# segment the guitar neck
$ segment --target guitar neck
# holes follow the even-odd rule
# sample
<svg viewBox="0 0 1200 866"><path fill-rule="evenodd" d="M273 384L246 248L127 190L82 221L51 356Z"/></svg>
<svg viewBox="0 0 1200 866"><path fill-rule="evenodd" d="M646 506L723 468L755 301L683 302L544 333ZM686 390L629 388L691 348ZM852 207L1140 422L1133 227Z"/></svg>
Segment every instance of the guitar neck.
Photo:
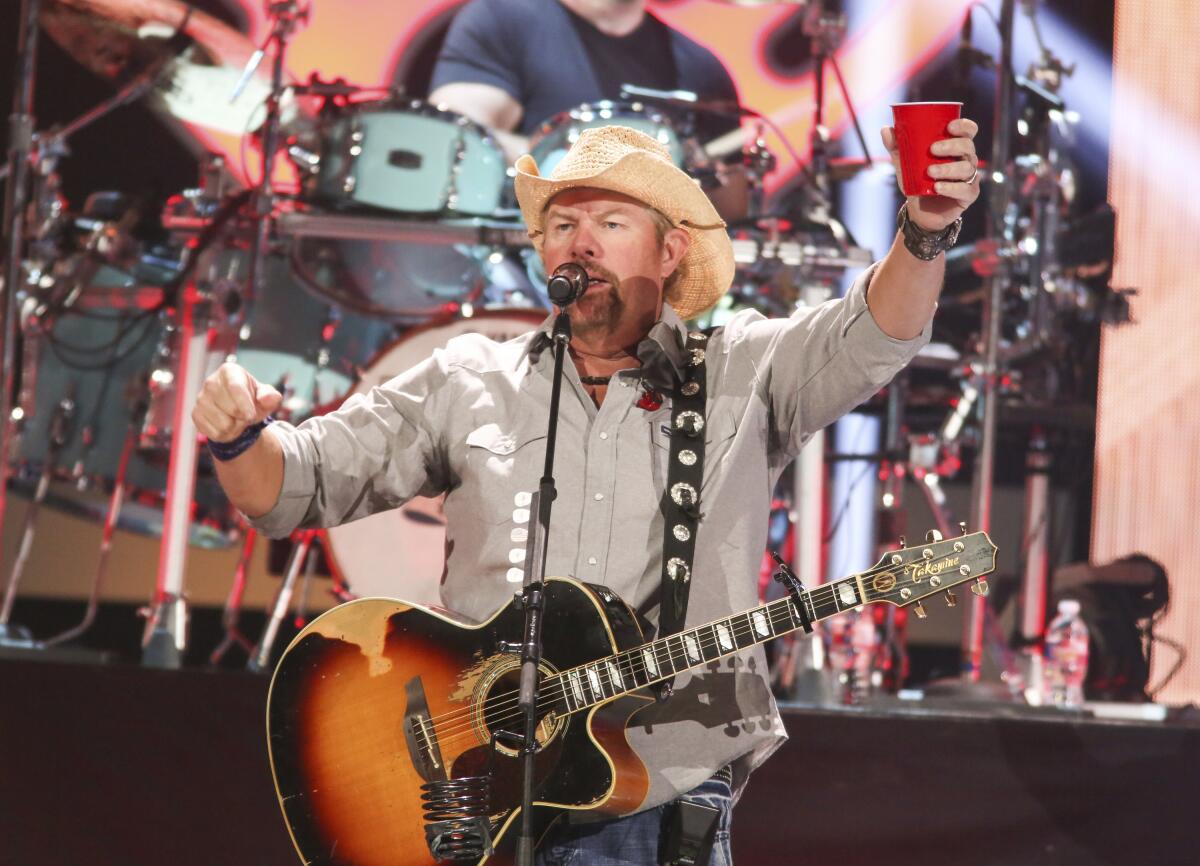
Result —
<svg viewBox="0 0 1200 866"><path fill-rule="evenodd" d="M643 645L549 677L543 684L543 691L556 696L561 688L561 698L567 712L575 712L656 683L800 628L802 622L792 598L788 597L647 643ZM800 594L799 603L804 605L810 622L818 622L864 603L863 575L854 575Z"/></svg>
<svg viewBox="0 0 1200 866"><path fill-rule="evenodd" d="M804 619L813 624L868 603L885 602L903 606L979 578L994 570L996 549L984 531L948 540L938 539L925 545L892 552L868 570L760 606L753 609L695 627L548 677L541 688L561 712L573 713L664 680L801 628ZM796 605L803 605L804 618Z"/></svg>

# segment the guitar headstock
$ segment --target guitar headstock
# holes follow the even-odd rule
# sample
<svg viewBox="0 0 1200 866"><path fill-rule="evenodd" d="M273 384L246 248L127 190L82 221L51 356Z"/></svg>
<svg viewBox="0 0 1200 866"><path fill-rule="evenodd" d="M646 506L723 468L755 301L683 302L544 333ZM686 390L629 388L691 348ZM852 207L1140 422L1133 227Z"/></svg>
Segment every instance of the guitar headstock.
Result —
<svg viewBox="0 0 1200 866"><path fill-rule="evenodd" d="M995 570L997 549L987 534L982 531L945 539L935 530L930 530L925 544L904 547L884 555L877 564L861 575L867 602L888 602L901 607L916 603L916 614L923 618L925 614L920 602L923 598L946 592L946 601L951 606L956 605L956 598L951 590L960 584L971 583L971 590L980 595L987 595L988 587L983 577Z"/></svg>

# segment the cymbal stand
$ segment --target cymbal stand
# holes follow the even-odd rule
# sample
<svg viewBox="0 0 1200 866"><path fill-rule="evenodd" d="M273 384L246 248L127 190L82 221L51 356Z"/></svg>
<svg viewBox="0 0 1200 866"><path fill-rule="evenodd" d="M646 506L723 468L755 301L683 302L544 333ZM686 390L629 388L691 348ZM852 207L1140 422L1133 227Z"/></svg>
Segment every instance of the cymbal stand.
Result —
<svg viewBox="0 0 1200 866"><path fill-rule="evenodd" d="M261 290L265 269L264 264L274 229L274 209L273 174L280 143L282 101L287 91L284 79L287 43L297 25L308 20L310 8L308 3L297 0L266 0L267 13L272 19L271 31L262 45L253 55L232 97L235 100L273 43L275 47L273 56L271 89L266 102L266 116L262 128L262 175L253 196L252 213L255 225L248 258L244 313L243 338L248 337L254 322L253 306Z"/></svg>
<svg viewBox="0 0 1200 866"><path fill-rule="evenodd" d="M815 88L813 129L811 135L811 158L808 173L817 195L811 205L810 218L823 223L829 220L832 203L832 194L827 132L824 125L825 103L825 66L827 62L833 70L864 154L864 159L869 163L870 153L851 98L836 59L836 49L846 34L847 20L845 13L834 14L826 12L824 1L809 4L802 26L804 33L810 38L815 65Z"/></svg>
<svg viewBox="0 0 1200 866"><path fill-rule="evenodd" d="M983 343L980 440L974 465L972 492L971 525L975 531L990 531L997 428L997 407L1000 372L998 368L1003 300L1012 283L1010 265L1002 258L988 281L983 304L982 321ZM1002 0L999 22L1001 53L998 65L991 162L991 182L989 190L985 237L1011 243L1015 226L1008 218L1012 193L1010 162L1010 138L1014 82L1012 72L1015 0ZM984 595L974 595L964 618L961 645L961 678L967 687L980 681L987 600Z"/></svg>
<svg viewBox="0 0 1200 866"><path fill-rule="evenodd" d="M24 219L29 194L30 156L33 145L34 118L32 114L40 0L23 0L19 22L17 64L14 77L13 109L9 119L8 180L5 192L4 221L6 259L3 285L0 289L0 533L2 533L7 501L10 443L15 431L11 414L16 363L17 290L22 278L22 264L25 250ZM9 632L8 614L0 615L0 637ZM11 601L6 593L6 608L11 608Z"/></svg>

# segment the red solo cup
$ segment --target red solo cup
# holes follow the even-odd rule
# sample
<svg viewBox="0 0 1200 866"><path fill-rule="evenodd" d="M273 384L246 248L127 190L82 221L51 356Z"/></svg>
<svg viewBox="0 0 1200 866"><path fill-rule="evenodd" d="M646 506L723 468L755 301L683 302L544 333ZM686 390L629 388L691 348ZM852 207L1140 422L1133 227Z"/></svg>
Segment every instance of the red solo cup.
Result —
<svg viewBox="0 0 1200 866"><path fill-rule="evenodd" d="M937 195L935 188L936 180L928 175L928 169L933 164L954 162L958 157L938 157L933 154L931 148L934 142L951 137L947 129L949 123L961 116L962 102L919 102L892 105L896 141L899 152L902 177L902 189L906 196L930 196Z"/></svg>

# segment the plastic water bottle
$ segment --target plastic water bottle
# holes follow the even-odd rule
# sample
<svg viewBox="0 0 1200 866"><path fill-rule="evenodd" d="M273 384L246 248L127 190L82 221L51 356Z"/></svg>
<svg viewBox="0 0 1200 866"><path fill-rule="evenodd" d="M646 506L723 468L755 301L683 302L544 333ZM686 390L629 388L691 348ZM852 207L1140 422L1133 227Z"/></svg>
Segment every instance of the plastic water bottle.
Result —
<svg viewBox="0 0 1200 866"><path fill-rule="evenodd" d="M1057 613L1047 629L1044 639L1044 660L1042 671L1044 705L1053 705L1068 709L1081 707L1084 700L1083 687L1087 671L1089 639L1087 627L1080 614L1081 607L1079 601L1072 599L1063 599L1058 604Z"/></svg>

